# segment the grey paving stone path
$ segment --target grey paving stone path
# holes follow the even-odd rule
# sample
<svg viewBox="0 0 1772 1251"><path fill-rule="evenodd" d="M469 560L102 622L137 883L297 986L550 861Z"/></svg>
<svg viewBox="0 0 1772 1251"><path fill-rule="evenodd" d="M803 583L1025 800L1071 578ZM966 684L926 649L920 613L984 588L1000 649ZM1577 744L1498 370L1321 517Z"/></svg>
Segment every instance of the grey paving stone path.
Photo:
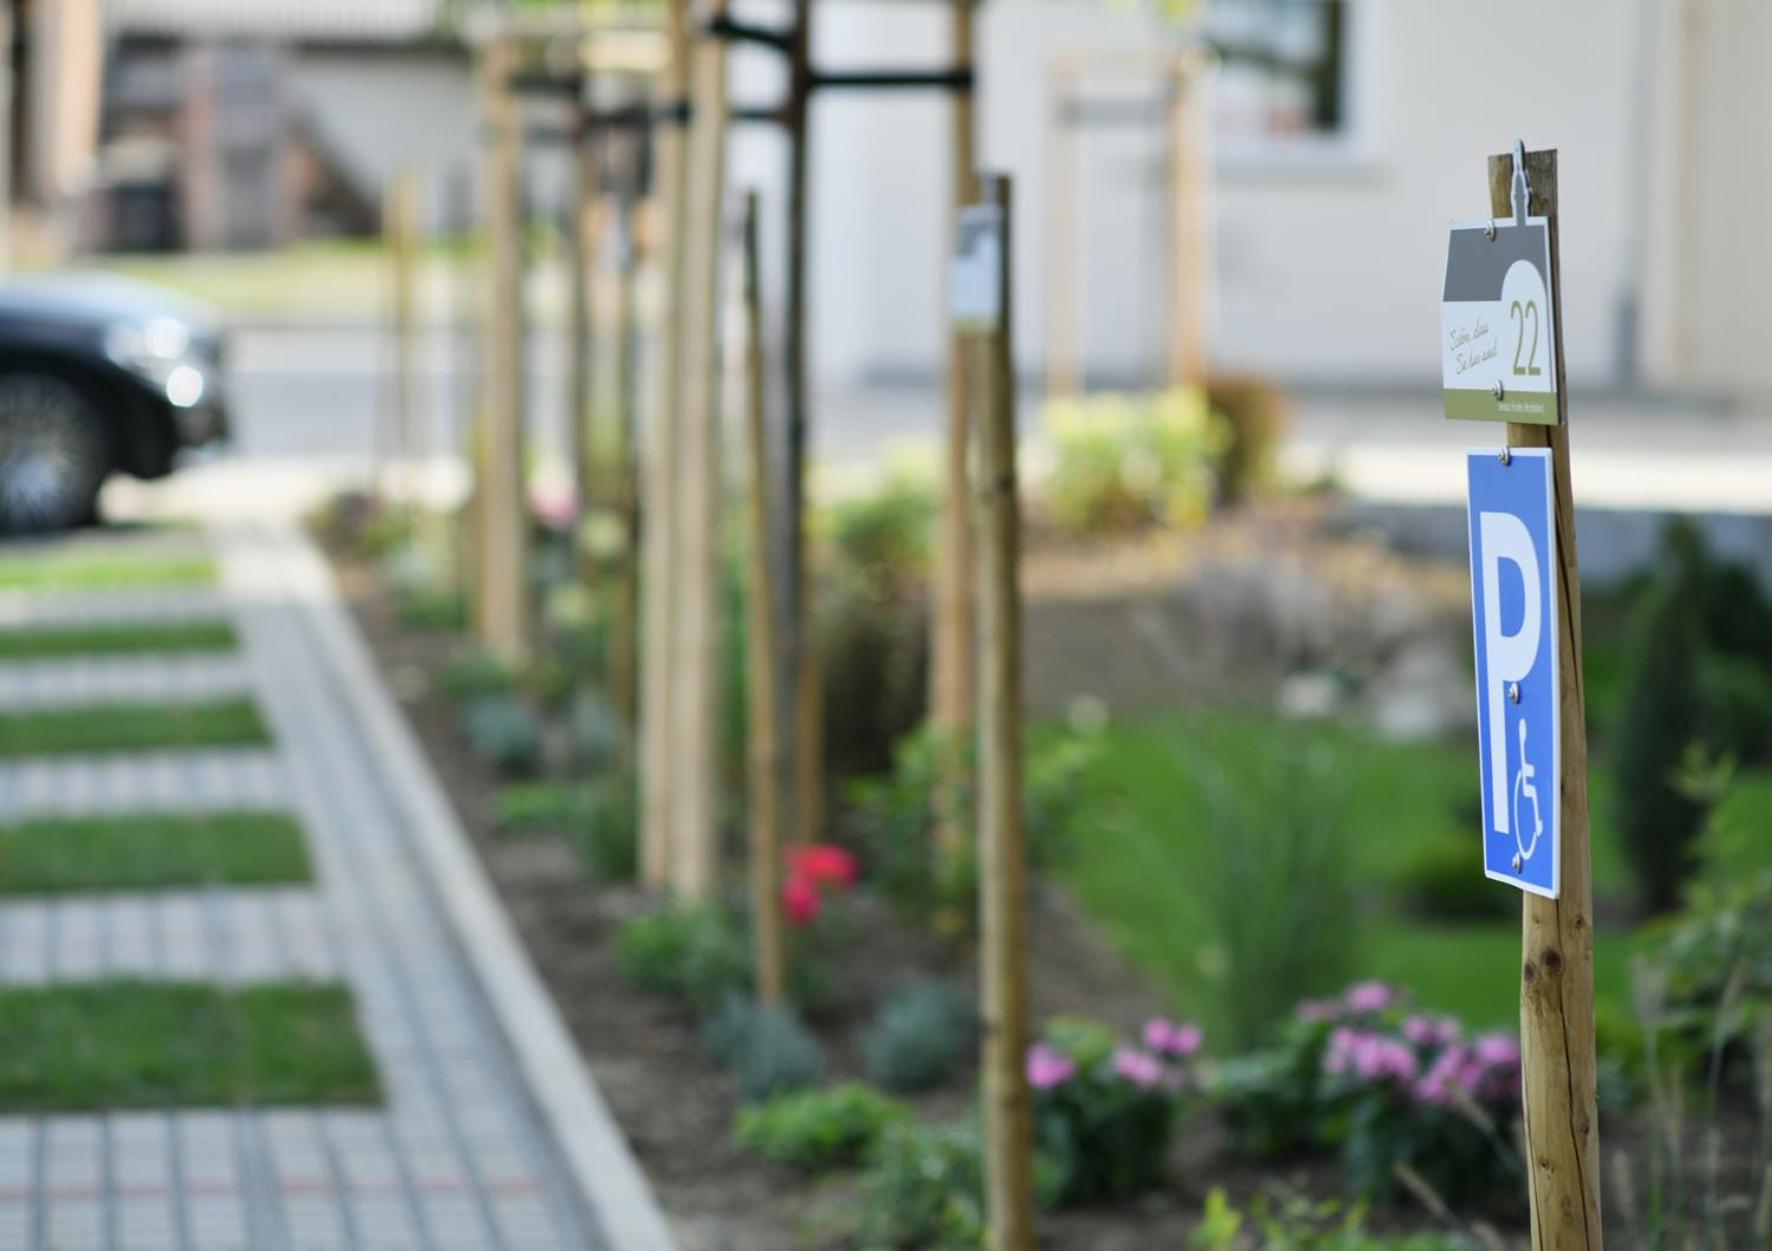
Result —
<svg viewBox="0 0 1772 1251"><path fill-rule="evenodd" d="M231 535L223 550L224 594L139 592L0 595L0 622L165 618L205 599L201 616L225 610L242 632L244 658L218 666L135 657L104 662L79 690L92 696L153 687L157 698L203 698L236 678L255 693L275 733L272 751L155 752L128 757L9 761L0 765L0 822L35 814L231 807L289 807L306 826L318 878L313 887L188 890L0 900L0 985L34 985L119 975L239 983L275 978L342 978L350 984L388 1096L385 1108L230 1108L0 1116L0 1251L617 1251L600 1231L621 1225L592 1213L583 1180L568 1169L424 873L405 809L389 795L386 764L338 685L344 678L298 594L281 595L250 541ZM60 696L23 665L0 668L0 708L22 690L49 702Z"/></svg>
<svg viewBox="0 0 1772 1251"><path fill-rule="evenodd" d="M78 704L209 700L237 695L250 689L251 677L245 659L237 654L132 655L97 655L0 663L0 709L41 708Z"/></svg>

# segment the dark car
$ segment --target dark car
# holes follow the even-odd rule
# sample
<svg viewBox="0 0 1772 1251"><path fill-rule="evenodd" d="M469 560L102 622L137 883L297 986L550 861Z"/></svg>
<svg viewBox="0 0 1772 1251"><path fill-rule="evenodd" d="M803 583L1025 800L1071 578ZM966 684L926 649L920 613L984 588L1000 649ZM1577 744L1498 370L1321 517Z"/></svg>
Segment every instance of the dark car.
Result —
<svg viewBox="0 0 1772 1251"><path fill-rule="evenodd" d="M0 281L0 531L43 531L80 525L93 515L97 493L111 472L152 479L170 473L181 451L225 441L229 429L223 386L223 335L205 307L145 283L98 273L56 273Z"/></svg>

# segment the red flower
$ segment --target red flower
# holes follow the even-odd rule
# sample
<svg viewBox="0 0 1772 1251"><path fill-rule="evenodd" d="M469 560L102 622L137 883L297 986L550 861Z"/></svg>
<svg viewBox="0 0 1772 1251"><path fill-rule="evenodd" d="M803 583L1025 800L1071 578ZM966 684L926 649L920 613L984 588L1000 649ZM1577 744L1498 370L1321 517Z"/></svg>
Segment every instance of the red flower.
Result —
<svg viewBox="0 0 1772 1251"><path fill-rule="evenodd" d="M796 871L784 881L781 892L782 907L789 923L796 926L806 926L816 919L822 907L822 899L812 878Z"/></svg>
<svg viewBox="0 0 1772 1251"><path fill-rule="evenodd" d="M858 864L850 853L839 847L827 844L818 844L793 850L789 855L790 874L804 877L816 885L834 885L843 888L853 887L859 876Z"/></svg>

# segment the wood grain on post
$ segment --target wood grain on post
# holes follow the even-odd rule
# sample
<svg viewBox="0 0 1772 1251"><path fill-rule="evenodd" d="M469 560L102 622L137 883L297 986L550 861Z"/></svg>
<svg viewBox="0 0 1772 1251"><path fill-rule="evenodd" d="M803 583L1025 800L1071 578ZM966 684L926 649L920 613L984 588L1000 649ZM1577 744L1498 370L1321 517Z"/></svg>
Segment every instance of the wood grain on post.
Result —
<svg viewBox="0 0 1772 1251"><path fill-rule="evenodd" d="M935 828L939 853L950 862L959 854L964 822L958 808L964 793L965 741L972 728L976 698L976 646L973 577L973 542L969 467L972 387L968 339L957 332L950 334L946 396L948 417L938 515L939 531L934 570L930 652L930 722L944 740ZM976 202L978 190L974 161L975 125L972 93L957 91L952 99L951 174L955 209ZM974 0L950 0L954 67L971 70L974 60Z"/></svg>
<svg viewBox="0 0 1772 1251"><path fill-rule="evenodd" d="M529 646L526 515L523 479L523 340L520 155L521 149L520 112L508 81L515 67L516 46L502 35L486 47L482 67L483 105L491 141L485 188L490 249L488 356L481 419L485 433L479 483L480 523L476 546L480 641L493 653L513 663L526 658Z"/></svg>
<svg viewBox="0 0 1772 1251"><path fill-rule="evenodd" d="M1033 1244L1033 1158L1031 1097L1024 1067L1029 1035L1028 973L1027 860L1022 809L1022 672L1019 517L1011 315L1013 238L1009 178L991 175L981 179L981 199L1001 207L1002 224L997 327L972 342L977 380L975 502L979 541L976 555L979 622L978 784L978 862L983 1043L982 1061L987 1145L988 1245L991 1251L1031 1251Z"/></svg>
<svg viewBox="0 0 1772 1251"><path fill-rule="evenodd" d="M672 743L674 774L671 824L672 888L680 899L701 901L712 897L717 883L717 830L720 640L720 418L718 365L719 293L727 120L727 48L722 38L704 36L693 45L691 91L693 117L689 131L687 250L678 500L678 582L674 615ZM713 0L709 17L724 12L724 0Z"/></svg>
<svg viewBox="0 0 1772 1251"><path fill-rule="evenodd" d="M670 879L672 811L674 785L672 647L675 630L678 435L681 419L687 206L687 137L683 123L666 120L656 132L658 231L656 246L664 284L656 372L651 381L650 436L644 454L644 486L641 497L641 618L643 643L640 650L640 866L643 883L656 889ZM662 106L668 110L686 100L689 50L686 0L670 0L667 9L668 59L659 83Z"/></svg>
<svg viewBox="0 0 1772 1251"><path fill-rule="evenodd" d="M1507 424L1509 446L1551 448L1557 550L1558 638L1561 754L1560 836L1560 899L1524 894L1521 1000L1522 1057L1532 1247L1546 1251L1597 1251L1602 1246L1594 1023L1593 919L1584 680L1575 516L1570 475L1557 208L1557 153L1553 150L1526 153L1526 167L1530 185L1529 215L1549 218L1559 425ZM1511 219L1512 154L1501 154L1487 161L1491 211L1497 219Z"/></svg>
<svg viewBox="0 0 1772 1251"><path fill-rule="evenodd" d="M782 748L778 705L780 642L776 630L776 608L769 568L771 491L767 442L760 286L757 194L752 192L745 197L742 227L745 334L745 431L749 488L746 500L747 575L745 600L747 613L748 717L749 878L757 997L766 1004L779 1003L784 992L786 957L778 894L780 879Z"/></svg>

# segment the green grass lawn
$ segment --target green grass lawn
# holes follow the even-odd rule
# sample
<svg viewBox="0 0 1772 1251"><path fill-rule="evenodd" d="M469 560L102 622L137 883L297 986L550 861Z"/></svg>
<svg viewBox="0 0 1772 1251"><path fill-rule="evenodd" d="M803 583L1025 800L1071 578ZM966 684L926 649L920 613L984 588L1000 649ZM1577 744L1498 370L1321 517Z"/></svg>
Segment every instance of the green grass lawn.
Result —
<svg viewBox="0 0 1772 1251"><path fill-rule="evenodd" d="M1193 1008L1211 961L1211 936L1199 892L1212 864L1207 808L1197 775L1200 770L1237 772L1241 762L1265 750L1275 723L1261 716L1192 712L1110 728L1085 781L1087 816L1073 835L1071 855L1059 871L1078 901L1126 956L1172 988L1184 1008ZM1515 917L1457 925L1434 924L1407 917L1395 906L1395 882L1420 847L1433 840L1469 839L1472 875L1481 875L1475 747L1442 744L1389 744L1343 726L1324 725L1298 731L1335 754L1345 784L1356 872L1364 887L1358 917L1359 976L1385 977L1407 986L1423 1003L1484 1023L1512 1022L1517 1014L1519 923ZM1596 891L1603 903L1627 903L1631 883L1609 820L1611 780L1600 761L1590 777L1594 814L1593 853ZM1772 774L1742 776L1721 812L1724 823L1751 829L1772 829ZM1600 931L1596 975L1601 1000L1625 1006L1633 944L1630 933ZM1743 873L1772 866L1772 839L1737 839L1724 872Z"/></svg>
<svg viewBox="0 0 1772 1251"><path fill-rule="evenodd" d="M221 619L184 622L158 622L29 627L0 631L0 661L33 660L109 654L161 654L232 651L239 645L233 625Z"/></svg>
<svg viewBox="0 0 1772 1251"><path fill-rule="evenodd" d="M0 590L44 591L110 589L136 587L183 587L212 585L217 577L214 557L203 554L177 555L155 554L132 556L112 550L74 551L0 556Z"/></svg>
<svg viewBox="0 0 1772 1251"><path fill-rule="evenodd" d="M381 1100L377 1071L358 1028L354 1003L347 988L333 984L266 984L231 991L204 983L120 980L0 990L0 1113L139 1108L370 1104Z"/></svg>
<svg viewBox="0 0 1772 1251"><path fill-rule="evenodd" d="M0 713L0 757L89 753L176 748L268 744L270 735L255 704L249 698L232 698L210 702L183 704L130 703L89 705Z"/></svg>
<svg viewBox="0 0 1772 1251"><path fill-rule="evenodd" d="M0 895L45 894L100 890L142 890L210 884L247 885L311 881L311 866L301 826L285 813L240 811L209 814L133 814L100 817L38 819L0 827Z"/></svg>

